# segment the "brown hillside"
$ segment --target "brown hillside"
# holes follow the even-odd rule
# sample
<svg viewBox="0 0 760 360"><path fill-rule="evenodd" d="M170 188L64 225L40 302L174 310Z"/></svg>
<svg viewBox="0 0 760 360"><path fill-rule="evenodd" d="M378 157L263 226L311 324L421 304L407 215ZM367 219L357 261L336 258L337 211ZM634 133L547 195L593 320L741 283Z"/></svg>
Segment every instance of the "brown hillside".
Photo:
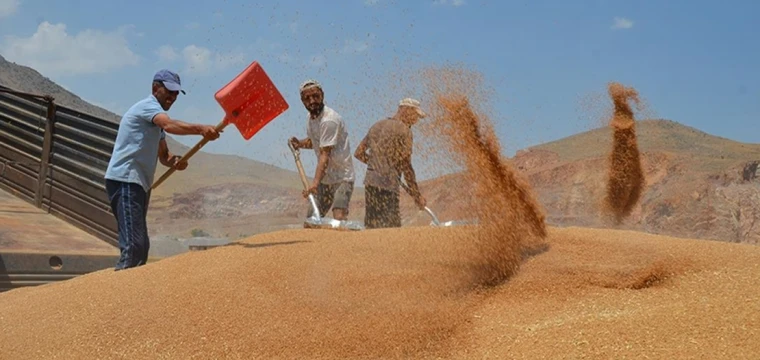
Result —
<svg viewBox="0 0 760 360"><path fill-rule="evenodd" d="M756 175L757 165L760 160L760 145L741 143L707 134L672 121L662 120L649 120L637 122L637 132L647 182L642 199L630 218L620 227L654 233L755 244L760 243L760 189ZM606 127L520 151L511 159L516 167L527 177L547 212L549 223L560 226L581 226L608 227L612 225L603 221L600 212L601 202L603 198L608 152L611 147L611 131ZM439 199L452 187L463 186L454 176L445 180L447 185L440 180L429 181L422 189L430 198ZM435 204L442 208L458 208L457 203Z"/></svg>
<svg viewBox="0 0 760 360"><path fill-rule="evenodd" d="M57 104L98 117L115 122L119 122L120 116L100 107L90 104L75 94L62 87L40 73L35 69L8 61L0 55L0 85L19 91L36 94L49 95L53 96Z"/></svg>
<svg viewBox="0 0 760 360"><path fill-rule="evenodd" d="M672 153L687 155L712 160L730 160L734 159L745 160L748 155L756 156L760 154L760 145L743 143L712 135L671 120L639 120L637 124L637 132L639 139L639 145L642 151ZM564 161L572 161L606 156L611 146L611 128L603 127L533 147L527 150L544 150L560 155L560 159Z"/></svg>
<svg viewBox="0 0 760 360"><path fill-rule="evenodd" d="M754 246L679 239L622 231L579 229L549 229L548 247L526 255L519 272L506 283L483 292L471 287L467 271L469 228L410 228L356 232L321 230L293 230L260 235L226 247L180 255L127 271L104 270L59 283L0 293L0 358L16 359L47 358L108 359L307 358L311 359L362 358L548 359L561 358L753 359L760 357L760 348L755 345L760 329L759 265L760 248ZM138 295L126 295L123 289L139 289Z"/></svg>
<svg viewBox="0 0 760 360"><path fill-rule="evenodd" d="M638 121L638 137L647 184L638 206L620 228L677 236L757 244L760 239L760 200L760 191L755 174L760 156L760 145L741 143L710 135L672 121L662 120ZM547 213L547 222L557 226L612 227L602 217L600 210L603 198L608 152L611 145L611 132L605 127L520 151L510 161L527 178ZM258 229L282 229L300 224L307 205L298 195L297 183L288 190L277 190L274 182L245 185L220 182L213 186L156 200L153 206L154 234L171 234L185 237L194 224L215 235L228 235L233 238L258 233ZM471 219L475 216L466 212L462 189L468 189L456 173L422 183L421 187L430 207L442 221ZM238 203L252 208L241 212L247 215L211 215L200 220L197 214L210 213L197 203L194 215L171 217L178 211L171 206L201 196L212 202ZM415 208L409 196L402 192L402 213L405 225L427 225L431 218ZM363 221L364 198L360 188L354 194L350 218ZM253 214L261 201L271 204L278 203L271 211ZM183 205L185 213L189 214L187 205ZM205 208L217 206L206 204Z"/></svg>
<svg viewBox="0 0 760 360"><path fill-rule="evenodd" d="M175 173L153 193L157 197L169 196L174 193L183 193L207 186L228 183L275 184L282 187L300 187L297 173L244 157L228 155L209 154L202 150L191 159L191 166L183 173ZM57 103L75 110L118 123L122 116L88 103L75 94L65 89L32 68L10 62L0 56L0 84L15 90L32 93L51 95L55 98ZM171 151L178 154L183 154L189 151L188 147L176 141L169 134L167 141ZM167 169L159 164L157 171L157 177L164 173ZM194 136L198 141L200 136Z"/></svg>
<svg viewBox="0 0 760 360"><path fill-rule="evenodd" d="M755 174L760 156L760 145L741 143L719 137L667 120L637 121L638 146L642 153L647 184L641 200L631 216L621 227L655 233L739 242L756 243L760 242L760 227L755 225L760 215L760 195ZM298 195L301 188L297 173L243 157L209 154L202 151L191 160L191 165L186 172L175 174L153 193L150 216L152 236L186 237L193 228L200 228L214 235L236 238L267 230L282 229L301 224L307 203ZM607 155L611 147L611 130L604 127L520 151L512 160L515 167L528 178L547 213L548 223L562 225L606 227L611 225L602 221L598 210L603 197ZM0 84L25 91L52 94L64 105L98 116L118 120L119 116L87 103L30 68L10 63L0 57ZM467 189L455 174L424 182L422 188L431 208L444 220L473 218L462 206L462 201L452 189ZM430 218L413 206L408 196L402 196L404 224L429 224ZM364 198L360 183L356 185L350 218L363 220ZM169 146L175 153L184 153L189 148L169 138ZM157 177L167 169L159 165ZM224 212L234 206L238 210Z"/></svg>

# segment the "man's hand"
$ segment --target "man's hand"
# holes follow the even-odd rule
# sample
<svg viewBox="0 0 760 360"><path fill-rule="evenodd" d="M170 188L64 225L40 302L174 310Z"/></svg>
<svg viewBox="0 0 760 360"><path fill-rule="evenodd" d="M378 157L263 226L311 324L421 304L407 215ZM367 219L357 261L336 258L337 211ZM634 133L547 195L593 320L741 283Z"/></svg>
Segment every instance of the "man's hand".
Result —
<svg viewBox="0 0 760 360"><path fill-rule="evenodd" d="M302 193L305 199L306 198L310 195L308 194L317 194L317 190L318 186L317 184L311 184L311 185L308 189L303 191Z"/></svg>
<svg viewBox="0 0 760 360"><path fill-rule="evenodd" d="M367 164L369 159L366 152L367 148L367 142L368 136L365 136L365 137L358 145L355 151L354 156L354 157L362 163Z"/></svg>
<svg viewBox="0 0 760 360"><path fill-rule="evenodd" d="M180 162L181 158L181 156L175 155L169 159L169 162L172 168L176 168L176 170L181 171L186 169L188 165L187 161Z"/></svg>
<svg viewBox="0 0 760 360"><path fill-rule="evenodd" d="M218 139L220 135L220 131L219 133L214 126L209 126L207 125L202 127L201 131L201 135L208 140L211 141Z"/></svg>
<svg viewBox="0 0 760 360"><path fill-rule="evenodd" d="M292 145L295 150L299 150L300 146L300 141L297 137L293 136L289 141L291 145Z"/></svg>
<svg viewBox="0 0 760 360"><path fill-rule="evenodd" d="M424 209L426 206L426 199L420 195L420 196L414 199L415 200L415 204L419 207L420 210L424 210Z"/></svg>

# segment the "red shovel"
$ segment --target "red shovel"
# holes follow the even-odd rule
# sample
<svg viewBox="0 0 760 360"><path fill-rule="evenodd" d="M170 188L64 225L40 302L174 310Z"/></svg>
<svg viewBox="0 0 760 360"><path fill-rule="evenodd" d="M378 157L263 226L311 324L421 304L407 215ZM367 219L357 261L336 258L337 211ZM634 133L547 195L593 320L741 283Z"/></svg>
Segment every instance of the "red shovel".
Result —
<svg viewBox="0 0 760 360"><path fill-rule="evenodd" d="M289 106L276 87L258 62L254 61L241 73L225 86L215 93L215 99L226 113L224 119L215 127L219 132L231 123L235 125L245 140L249 140L268 123L288 109ZM185 162L203 147L209 141L204 138L184 155L178 162ZM155 189L171 175L176 169L171 167L152 185L151 189Z"/></svg>

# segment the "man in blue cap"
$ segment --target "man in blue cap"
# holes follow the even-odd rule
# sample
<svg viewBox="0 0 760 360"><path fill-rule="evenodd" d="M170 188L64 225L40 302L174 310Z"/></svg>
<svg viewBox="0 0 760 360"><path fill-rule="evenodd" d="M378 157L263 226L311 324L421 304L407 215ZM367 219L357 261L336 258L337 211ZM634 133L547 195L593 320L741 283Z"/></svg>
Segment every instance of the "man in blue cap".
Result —
<svg viewBox="0 0 760 360"><path fill-rule="evenodd" d="M165 139L165 132L177 135L201 135L210 140L215 140L220 136L213 125L191 124L170 118L167 112L176 100L179 93L186 93L181 87L180 77L175 73L165 69L159 71L154 75L151 95L133 105L123 116L120 123L111 158L105 174L107 195L118 226L120 255L116 268L118 270L144 265L148 261L149 241L146 220L149 198L149 192L153 182L157 161L168 167L174 167L178 170L184 170L187 166L186 162L179 163L181 156L172 154L168 149Z"/></svg>

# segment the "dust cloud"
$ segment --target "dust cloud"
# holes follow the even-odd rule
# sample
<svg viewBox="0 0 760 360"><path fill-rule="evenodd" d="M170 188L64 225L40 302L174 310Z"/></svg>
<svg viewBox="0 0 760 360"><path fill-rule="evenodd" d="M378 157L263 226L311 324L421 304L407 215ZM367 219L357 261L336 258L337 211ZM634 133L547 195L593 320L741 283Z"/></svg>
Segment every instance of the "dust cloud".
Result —
<svg viewBox="0 0 760 360"><path fill-rule="evenodd" d="M620 224L625 218L629 216L640 199L645 183L645 179L637 142L635 121L632 109L629 104L629 100L639 103L638 93L635 89L613 82L608 85L608 93L614 104L614 114L609 124L613 131L613 143L612 150L609 156L608 181L604 209L607 215L610 215L616 224Z"/></svg>
<svg viewBox="0 0 760 360"><path fill-rule="evenodd" d="M9 346L0 346L2 356L20 358L33 353L37 357L122 357L149 356L164 358L254 358L441 358L461 347L459 334L470 329L474 311L494 285L502 284L517 272L526 249L542 241L547 234L543 214L526 182L518 177L504 157L489 119L477 106L484 103L477 91L474 72L446 68L426 70L430 117L424 142L438 142L437 149L448 155L439 165L464 168L462 185L448 190L470 200L469 215L477 219L478 225L447 228L416 227L349 232L303 229L263 234L221 248L179 255L139 268L116 272L105 270L65 282L0 297L0 316L14 325L5 331L5 339L27 339ZM140 289L140 296L124 296L124 288ZM51 324L67 323L67 331L52 331Z"/></svg>
<svg viewBox="0 0 760 360"><path fill-rule="evenodd" d="M473 250L462 254L469 257L474 284L492 286L505 281L517 271L525 248L540 244L547 234L544 214L526 180L519 177L502 154L501 146L487 114L477 110L479 103L486 101L480 75L463 67L446 66L438 68L427 68L423 71L427 96L431 100L429 121L424 126L424 133L431 143L438 144L431 148L450 158L439 163L463 168L461 187L450 190L461 193L470 200L466 207L469 215L477 218L478 226L472 237L466 240Z"/></svg>

